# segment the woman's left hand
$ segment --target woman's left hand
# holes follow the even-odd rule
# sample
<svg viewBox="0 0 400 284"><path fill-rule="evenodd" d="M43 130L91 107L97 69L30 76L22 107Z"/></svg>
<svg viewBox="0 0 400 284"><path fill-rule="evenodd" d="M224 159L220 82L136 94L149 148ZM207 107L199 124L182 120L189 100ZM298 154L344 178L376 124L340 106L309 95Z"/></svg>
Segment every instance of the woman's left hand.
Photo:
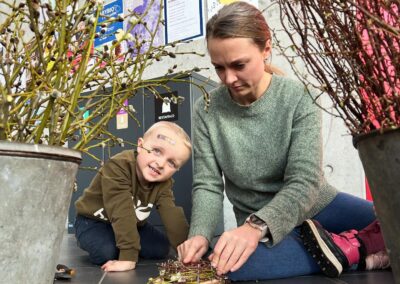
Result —
<svg viewBox="0 0 400 284"><path fill-rule="evenodd" d="M216 268L218 275L224 274L238 270L247 260L257 247L258 243L261 238L261 233L258 229L254 228L247 224L244 225L229 231L224 232L219 239L216 244L212 254L208 257L214 267Z"/></svg>

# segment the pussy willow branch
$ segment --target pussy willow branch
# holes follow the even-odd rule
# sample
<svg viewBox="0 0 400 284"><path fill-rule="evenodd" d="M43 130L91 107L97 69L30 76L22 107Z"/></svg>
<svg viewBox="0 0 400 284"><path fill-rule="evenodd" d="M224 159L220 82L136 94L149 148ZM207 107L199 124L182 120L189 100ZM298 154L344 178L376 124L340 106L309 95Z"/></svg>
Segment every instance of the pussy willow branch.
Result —
<svg viewBox="0 0 400 284"><path fill-rule="evenodd" d="M74 140L73 148L85 151L91 140L96 139L111 142L120 140L105 129L110 120L124 105L125 101L135 95L140 88L153 87L155 97L161 97L159 90L168 89L165 85L171 81L187 82L183 77L202 69L196 68L178 73L178 77L144 80L142 76L147 67L167 57L175 58L176 54L167 46L153 46L157 27L152 31L145 21L148 10L141 14L129 13L116 19L108 18L100 24L104 27L117 21L132 19L130 30L116 34L116 40L112 42L111 46L102 50L93 49L92 44L95 37L100 36L95 28L101 9L97 0L89 0L78 6L76 0L57 0L54 7L37 0L30 1L28 6L23 0L15 6L0 0L0 4L11 8L0 11L6 17L0 25L0 90L0 140L42 143L54 145L63 145L69 140ZM136 25L142 25L147 32L146 37L131 36L130 40L134 44L122 53L116 51L129 37ZM149 10L152 3L162 6L162 0L153 0L148 6ZM175 64L166 71L166 75L176 68ZM161 25L161 13L156 20L157 25ZM133 112L128 111L129 118L136 119ZM205 93L204 87L198 86ZM89 117L83 114L90 112Z"/></svg>
<svg viewBox="0 0 400 284"><path fill-rule="evenodd" d="M90 58L91 48L94 43L94 39L95 35L94 31L96 28L99 16L100 16L100 7L98 7L96 11L96 16L91 28L92 30L87 44L87 48L84 49L82 56L82 60L79 64L77 74L78 74L75 78L74 84L77 84L78 87L76 87L72 95L69 108L70 111L73 111L77 106L78 97L79 97L82 89L84 89L82 80L79 78L83 78L83 75L86 71L86 67ZM64 123L61 129L62 134L58 143L64 143L66 136L68 130L71 123L72 123L72 119L69 111L64 119Z"/></svg>

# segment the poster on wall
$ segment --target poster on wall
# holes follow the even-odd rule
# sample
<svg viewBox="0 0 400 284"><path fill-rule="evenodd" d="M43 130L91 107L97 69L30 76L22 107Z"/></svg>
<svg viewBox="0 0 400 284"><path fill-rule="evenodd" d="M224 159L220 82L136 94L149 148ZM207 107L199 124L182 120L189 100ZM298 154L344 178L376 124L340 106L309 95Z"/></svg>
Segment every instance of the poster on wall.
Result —
<svg viewBox="0 0 400 284"><path fill-rule="evenodd" d="M207 0L207 16L209 20L214 14L216 14L219 9L224 5L226 5L238 1L236 0ZM244 0L242 1L247 2L253 5L258 8L258 0Z"/></svg>
<svg viewBox="0 0 400 284"><path fill-rule="evenodd" d="M128 11L132 11L140 16L144 16L142 20L145 24L136 24L132 29L130 22L126 21L125 31L130 31L133 36L145 41L141 47L140 52L145 52L149 47L151 39L151 33L155 35L152 41L152 46L156 47L164 44L164 38L162 26L160 23L161 13L160 1L142 0L125 0L125 10L128 15ZM128 47L136 49L136 42L128 42Z"/></svg>
<svg viewBox="0 0 400 284"><path fill-rule="evenodd" d="M202 0L164 0L164 7L165 29L165 44L172 42L180 40L187 40L192 39L199 38L203 37L204 33L203 18L203 5Z"/></svg>

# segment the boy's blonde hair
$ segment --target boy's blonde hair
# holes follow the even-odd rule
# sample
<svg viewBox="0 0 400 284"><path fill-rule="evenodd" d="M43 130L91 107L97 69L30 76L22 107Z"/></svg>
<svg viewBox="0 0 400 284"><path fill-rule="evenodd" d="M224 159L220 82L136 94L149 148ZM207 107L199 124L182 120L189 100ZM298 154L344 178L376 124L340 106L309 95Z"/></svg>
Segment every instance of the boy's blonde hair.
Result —
<svg viewBox="0 0 400 284"><path fill-rule="evenodd" d="M157 129L163 127L167 128L171 130L181 138L182 138L184 144L188 149L191 154L192 147L191 140L187 133L180 126L175 123L168 121L161 121L154 123L144 134L144 139L149 136Z"/></svg>

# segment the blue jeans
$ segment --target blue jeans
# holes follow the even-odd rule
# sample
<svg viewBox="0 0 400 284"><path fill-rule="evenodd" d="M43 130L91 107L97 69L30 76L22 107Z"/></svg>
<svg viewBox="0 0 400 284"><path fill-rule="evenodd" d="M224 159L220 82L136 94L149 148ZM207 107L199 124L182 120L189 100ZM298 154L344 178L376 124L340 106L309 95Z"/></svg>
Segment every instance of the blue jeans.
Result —
<svg viewBox="0 0 400 284"><path fill-rule="evenodd" d="M119 256L119 250L116 246L115 236L111 224L102 222L79 215L75 219L75 234L79 247L89 253L90 261L94 264L101 265L110 260L116 260ZM164 259L168 254L170 245L166 235L147 222L144 226L137 227L140 237L140 241L141 249L139 253L139 257L147 259Z"/></svg>
<svg viewBox="0 0 400 284"><path fill-rule="evenodd" d="M312 258L305 249L300 238L300 229L298 226L278 244L269 249L264 243L259 243L258 247L243 266L237 271L228 274L229 278L234 281L257 280L261 280L283 278L319 273L320 269ZM319 222L328 232L338 233L352 229L361 230L376 219L373 208L372 202L344 193L339 193L331 203L313 218Z"/></svg>

